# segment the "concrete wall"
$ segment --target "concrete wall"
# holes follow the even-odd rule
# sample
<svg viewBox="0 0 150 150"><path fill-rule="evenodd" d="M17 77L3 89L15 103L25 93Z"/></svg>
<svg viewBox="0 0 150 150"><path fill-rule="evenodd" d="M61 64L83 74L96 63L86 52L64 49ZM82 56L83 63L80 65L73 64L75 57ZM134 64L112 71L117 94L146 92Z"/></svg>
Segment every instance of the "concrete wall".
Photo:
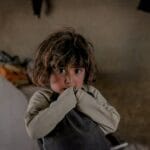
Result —
<svg viewBox="0 0 150 150"><path fill-rule="evenodd" d="M150 54L150 14L136 10L139 0L87 0L50 0L53 8L49 16L44 15L44 6L43 9L42 14L40 19L33 15L31 0L5 0L0 3L0 49L8 52L13 55L18 55L22 58L28 57L32 57L37 46L49 33L66 26L71 26L84 35L94 43L96 58L99 65L101 67L102 73L96 84L98 88L100 88L102 92L118 109L122 116L123 120L120 125L121 133L131 138L131 140L137 140L148 143L150 136L147 132L150 122L148 114L150 113L148 106L149 106L150 92L150 81L149 77L150 73L150 62L149 58ZM143 122L145 127L143 129Z"/></svg>
<svg viewBox="0 0 150 150"><path fill-rule="evenodd" d="M147 64L150 45L149 46L150 34L150 27L149 29L150 21L150 15L136 10L138 4L138 0L131 0L133 1L125 0L120 1L118 0L114 0L113 2L109 0L104 1L92 0L75 0L77 1L69 0L56 1L51 0L53 8L51 14L47 17L44 13L44 8L42 14L41 19L39 19L33 15L31 1L21 0L22 1L17 0L11 1L12 0L1 1L0 8L0 31L1 35L0 38L1 44L0 48L9 52L13 54L17 54L23 57L32 56L34 50L41 41L50 33L55 30L65 26L73 26L80 32L93 41L96 51L96 55L99 63L106 69L117 69L128 70L129 65L132 70L136 66L137 68L137 63L141 58L140 65L144 66Z"/></svg>
<svg viewBox="0 0 150 150"><path fill-rule="evenodd" d="M12 1L10 0L6 0L1 2L0 7L0 34L1 32L0 41L0 49L8 51L12 54L16 54L24 58L27 57L32 57L35 50L38 44L50 33L65 26L72 26L92 41L95 47L97 60L101 67L106 71L129 71L133 72L143 66L145 70L149 68L149 62L148 57L150 53L149 49L150 47L149 40L150 42L150 27L149 29L150 21L150 14L144 13L140 11L137 11L136 7L137 7L139 0L131 0L133 1L125 0L120 1L118 0L114 0L113 2L109 0L105 0L100 1L96 0L75 0L77 1L69 0L60 0L62 1L54 0L56 1L50 0L53 7L51 12L49 16L44 15L44 7L43 9L41 19L39 19L33 15L31 1L21 0L22 1L16 0Z"/></svg>

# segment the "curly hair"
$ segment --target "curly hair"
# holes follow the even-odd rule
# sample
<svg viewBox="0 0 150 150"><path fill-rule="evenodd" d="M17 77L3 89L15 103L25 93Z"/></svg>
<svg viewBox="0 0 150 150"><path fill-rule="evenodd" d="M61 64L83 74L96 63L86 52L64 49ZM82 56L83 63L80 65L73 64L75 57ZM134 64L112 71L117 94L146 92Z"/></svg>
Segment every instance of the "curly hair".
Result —
<svg viewBox="0 0 150 150"><path fill-rule="evenodd" d="M87 84L92 83L96 78L95 74L98 71L94 56L94 49L92 44L80 34L75 32L75 30L71 28L65 28L65 29L53 33L39 45L36 54L34 61L33 77L32 79L33 83L34 83L39 86L45 87L49 86L49 79L52 72L54 68L63 67L73 66L78 67L84 67L85 69L85 78L84 83Z"/></svg>

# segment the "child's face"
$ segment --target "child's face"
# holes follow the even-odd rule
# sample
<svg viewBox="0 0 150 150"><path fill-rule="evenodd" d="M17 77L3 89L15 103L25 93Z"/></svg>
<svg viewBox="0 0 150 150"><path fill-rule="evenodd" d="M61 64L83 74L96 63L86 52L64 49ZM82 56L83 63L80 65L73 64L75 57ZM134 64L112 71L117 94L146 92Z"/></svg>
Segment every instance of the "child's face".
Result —
<svg viewBox="0 0 150 150"><path fill-rule="evenodd" d="M85 74L85 68L77 68L69 67L67 70L63 68L58 68L54 70L53 71L53 72L50 77L50 86L52 90L58 93L61 93L66 89L70 87L72 87L81 88L84 82Z"/></svg>

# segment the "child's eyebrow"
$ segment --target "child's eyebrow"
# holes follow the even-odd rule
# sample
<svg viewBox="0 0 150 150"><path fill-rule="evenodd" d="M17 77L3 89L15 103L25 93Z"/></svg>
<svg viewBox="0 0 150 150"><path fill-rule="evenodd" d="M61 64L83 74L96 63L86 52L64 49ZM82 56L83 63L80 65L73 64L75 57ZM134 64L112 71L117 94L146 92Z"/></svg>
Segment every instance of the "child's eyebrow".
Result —
<svg viewBox="0 0 150 150"><path fill-rule="evenodd" d="M83 67L72 67L70 68L78 69L85 68Z"/></svg>
<svg viewBox="0 0 150 150"><path fill-rule="evenodd" d="M78 67L68 67L71 69L80 69L85 67L80 66ZM67 70L67 68L65 67L56 67L58 68L54 68L54 70L64 69Z"/></svg>
<svg viewBox="0 0 150 150"><path fill-rule="evenodd" d="M84 66L80 65L72 65L68 66L68 68L86 68Z"/></svg>

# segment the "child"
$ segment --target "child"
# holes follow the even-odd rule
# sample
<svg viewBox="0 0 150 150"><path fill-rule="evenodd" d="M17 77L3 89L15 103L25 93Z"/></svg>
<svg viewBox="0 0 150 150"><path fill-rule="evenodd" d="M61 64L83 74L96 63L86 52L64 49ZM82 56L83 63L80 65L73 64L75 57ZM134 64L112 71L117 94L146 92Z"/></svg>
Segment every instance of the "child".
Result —
<svg viewBox="0 0 150 150"><path fill-rule="evenodd" d="M42 146L44 150L50 150L48 149L57 150L106 150L111 149L105 138L106 134L116 131L120 118L118 113L105 99L98 90L91 85L94 80L97 69L94 57L93 47L91 43L86 40L83 36L77 33L72 29L65 29L52 34L48 38L41 43L36 55L33 73L33 82L39 86L45 87L45 88L34 93L29 102L25 118L26 129L29 136L35 139L42 140Z"/></svg>

